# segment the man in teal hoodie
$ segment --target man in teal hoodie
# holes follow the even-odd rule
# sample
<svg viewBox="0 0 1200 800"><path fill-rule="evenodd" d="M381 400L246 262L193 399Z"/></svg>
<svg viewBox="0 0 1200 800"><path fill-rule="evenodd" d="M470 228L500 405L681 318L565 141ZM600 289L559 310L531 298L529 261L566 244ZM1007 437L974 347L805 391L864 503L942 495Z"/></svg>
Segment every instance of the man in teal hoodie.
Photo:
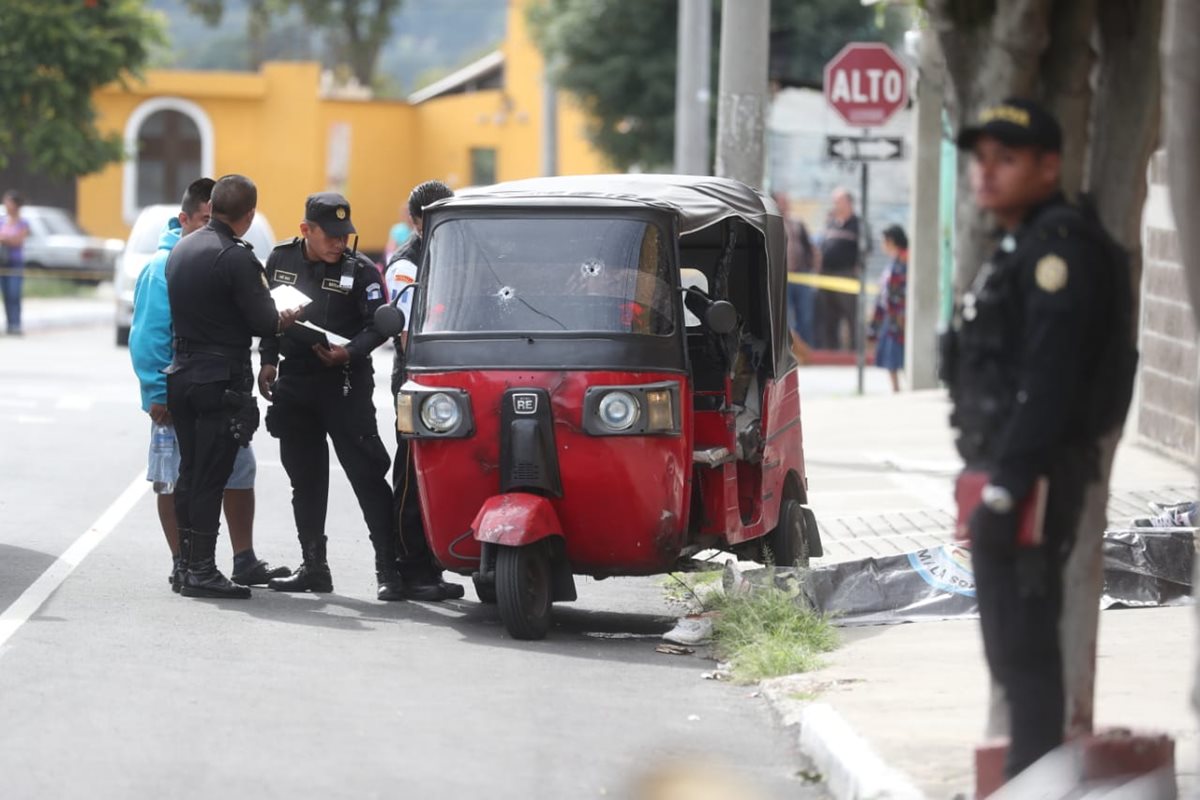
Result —
<svg viewBox="0 0 1200 800"><path fill-rule="evenodd" d="M169 220L160 238L156 253L142 270L136 282L129 347L132 362L140 383L143 410L152 418L152 433L147 480L152 481L157 498L158 513L174 562L171 577L171 588L178 593L180 572L186 564L186 542L180 542L172 497L179 470L179 452L167 405L167 382L162 370L172 363L174 355L173 334L165 271L170 252L181 238L205 226L210 218L213 179L202 178L189 185L183 197L180 213ZM271 578L288 576L292 572L286 567L274 568L257 557L253 549L254 486L256 464L252 448L239 448L233 472L225 488L223 505L234 553L233 581L246 586L266 584Z"/></svg>

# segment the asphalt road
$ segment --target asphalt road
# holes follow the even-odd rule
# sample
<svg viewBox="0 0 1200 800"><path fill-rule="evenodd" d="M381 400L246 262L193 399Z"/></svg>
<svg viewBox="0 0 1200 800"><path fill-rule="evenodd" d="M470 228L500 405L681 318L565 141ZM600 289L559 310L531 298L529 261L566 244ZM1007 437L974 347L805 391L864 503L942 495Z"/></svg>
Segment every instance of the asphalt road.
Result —
<svg viewBox="0 0 1200 800"><path fill-rule="evenodd" d="M672 622L658 579L580 580L580 602L556 608L556 626L545 642L516 642L507 637L493 610L468 599L444 605L376 602L371 548L351 490L340 471L334 473L328 536L336 594L294 597L257 589L251 601L204 601L177 597L166 586L169 558L144 476L148 430L126 350L114 348L109 327L0 339L0 767L0 798L348 797L523 798L638 797L641 777L664 764L714 765L745 785L736 797L811 798L823 795L799 776L806 763L753 690L700 679L713 663L698 655L669 657L653 649ZM261 557L295 566L298 556L289 507L290 492L275 442L261 431L255 442L258 461L256 547ZM392 423L385 393L376 398L384 431ZM391 365L386 354L376 362L381 389ZM217 547L225 571L231 563L225 536Z"/></svg>

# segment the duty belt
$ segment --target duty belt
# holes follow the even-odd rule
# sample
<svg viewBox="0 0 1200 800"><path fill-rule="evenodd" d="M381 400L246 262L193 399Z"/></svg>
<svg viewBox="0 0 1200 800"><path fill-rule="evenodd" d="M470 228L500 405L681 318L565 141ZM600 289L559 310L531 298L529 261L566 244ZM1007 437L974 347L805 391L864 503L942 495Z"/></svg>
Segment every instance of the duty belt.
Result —
<svg viewBox="0 0 1200 800"><path fill-rule="evenodd" d="M249 356L249 349L207 342L194 342L177 336L174 340L174 348L177 353L212 355L240 361L247 360Z"/></svg>

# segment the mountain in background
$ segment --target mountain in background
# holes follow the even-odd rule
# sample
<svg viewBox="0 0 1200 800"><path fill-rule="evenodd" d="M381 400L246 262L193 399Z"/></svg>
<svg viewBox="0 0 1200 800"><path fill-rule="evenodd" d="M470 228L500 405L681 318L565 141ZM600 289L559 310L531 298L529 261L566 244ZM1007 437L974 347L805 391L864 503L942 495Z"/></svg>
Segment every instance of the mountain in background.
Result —
<svg viewBox="0 0 1200 800"><path fill-rule="evenodd" d="M393 18L393 34L380 55L377 90L382 96L403 96L497 48L505 35L507 0L406 0ZM218 26L211 26L189 12L184 0L148 0L148 6L165 14L170 44L156 59L155 67L214 70L246 70L251 67L246 54L246 0L225 0L225 12ZM266 60L317 60L332 68L325 44L326 33L306 25L297 10L275 17L265 45Z"/></svg>

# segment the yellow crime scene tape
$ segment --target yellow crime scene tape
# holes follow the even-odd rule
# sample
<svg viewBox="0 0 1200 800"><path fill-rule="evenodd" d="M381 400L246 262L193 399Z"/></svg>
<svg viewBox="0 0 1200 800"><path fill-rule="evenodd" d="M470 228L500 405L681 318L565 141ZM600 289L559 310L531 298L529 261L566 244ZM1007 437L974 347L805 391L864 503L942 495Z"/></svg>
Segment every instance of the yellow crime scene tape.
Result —
<svg viewBox="0 0 1200 800"><path fill-rule="evenodd" d="M861 287L861 281L855 278L811 273L799 273L793 272L788 274L788 283L809 285L817 288L839 293L859 294ZM869 296L879 293L877 287L868 285L866 292Z"/></svg>
<svg viewBox="0 0 1200 800"><path fill-rule="evenodd" d="M39 267L14 269L10 268L0 268L0 277L19 276L30 278L44 278L68 280L75 280L98 281L111 280L114 276L113 270L88 270L48 269Z"/></svg>

